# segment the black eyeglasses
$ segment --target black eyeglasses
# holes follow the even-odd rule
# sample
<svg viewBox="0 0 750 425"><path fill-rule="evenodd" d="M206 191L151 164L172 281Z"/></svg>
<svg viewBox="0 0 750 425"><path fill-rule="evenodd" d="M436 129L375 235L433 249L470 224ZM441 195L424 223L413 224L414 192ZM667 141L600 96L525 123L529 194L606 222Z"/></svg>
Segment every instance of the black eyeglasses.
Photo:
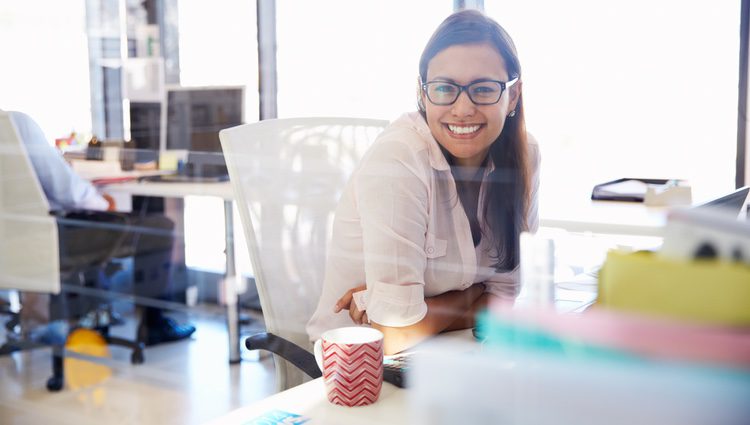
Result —
<svg viewBox="0 0 750 425"><path fill-rule="evenodd" d="M433 81L422 84L422 88L430 102L435 105L442 106L454 104L464 90L475 105L489 105L496 104L500 99L504 91L513 85L518 81L518 77L507 82L495 80L481 80L473 82L467 85L460 85L452 82L444 81Z"/></svg>

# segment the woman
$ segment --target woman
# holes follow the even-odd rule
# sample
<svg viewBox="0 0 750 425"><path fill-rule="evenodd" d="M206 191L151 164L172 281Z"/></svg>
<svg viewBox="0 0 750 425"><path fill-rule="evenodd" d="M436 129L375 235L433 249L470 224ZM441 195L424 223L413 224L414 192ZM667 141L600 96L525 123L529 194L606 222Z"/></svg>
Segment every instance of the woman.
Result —
<svg viewBox="0 0 750 425"><path fill-rule="evenodd" d="M525 230L537 230L538 147L525 129L521 90L521 69L512 40L496 22L477 11L467 10L450 15L435 31L420 59L419 111L403 115L383 131L363 159L346 188L336 212L322 296L307 329L312 340L327 329L354 324L368 324L384 333L386 355L399 352L438 332L473 327L475 313L493 297L512 301L518 292L519 234Z"/></svg>

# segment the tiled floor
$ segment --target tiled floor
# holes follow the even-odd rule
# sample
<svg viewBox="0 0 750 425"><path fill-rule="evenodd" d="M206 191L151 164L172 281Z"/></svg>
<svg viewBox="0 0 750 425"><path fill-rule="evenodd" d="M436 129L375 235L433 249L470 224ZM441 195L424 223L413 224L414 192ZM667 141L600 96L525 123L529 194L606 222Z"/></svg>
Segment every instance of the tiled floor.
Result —
<svg viewBox="0 0 750 425"><path fill-rule="evenodd" d="M235 365L229 365L226 327L220 314L189 318L198 328L191 340L147 348L145 352L146 363L135 366L130 365L130 350L117 347L110 347L110 357L96 363L88 361L66 368L66 389L56 393L47 392L44 385L51 372L49 349L41 349L0 357L0 424L68 424L73 425L100 424L196 424L206 421L271 394L274 390L274 372L271 358L266 356L261 360L253 359L253 354L243 349L243 362ZM117 334L127 336L132 329L126 326L117 330Z"/></svg>

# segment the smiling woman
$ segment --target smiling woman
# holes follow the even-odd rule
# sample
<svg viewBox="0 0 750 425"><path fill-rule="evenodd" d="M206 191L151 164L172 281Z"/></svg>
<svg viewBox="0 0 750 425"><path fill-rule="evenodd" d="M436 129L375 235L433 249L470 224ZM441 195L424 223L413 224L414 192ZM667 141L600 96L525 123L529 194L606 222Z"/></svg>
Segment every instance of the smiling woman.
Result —
<svg viewBox="0 0 750 425"><path fill-rule="evenodd" d="M535 141L525 132L520 65L511 39L499 25L480 12L467 10L450 15L438 28L423 51L419 66L420 78L419 111L403 115L382 132L353 175L336 211L322 296L307 329L311 339L317 339L324 330L355 324L369 324L383 332L386 354L402 351L427 337L442 331L472 327L475 313L493 297L512 303L517 293L518 246L520 231L537 229L538 150Z"/></svg>

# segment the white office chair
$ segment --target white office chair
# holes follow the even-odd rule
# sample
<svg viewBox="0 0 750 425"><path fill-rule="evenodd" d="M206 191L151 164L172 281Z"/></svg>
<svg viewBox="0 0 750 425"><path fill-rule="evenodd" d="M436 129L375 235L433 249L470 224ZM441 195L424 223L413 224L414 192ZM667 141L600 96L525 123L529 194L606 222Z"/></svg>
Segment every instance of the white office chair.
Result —
<svg viewBox="0 0 750 425"><path fill-rule="evenodd" d="M301 384L306 379L300 369L310 376L317 377L321 375L310 353L311 348L305 326L314 311L321 293L328 243L330 239L334 211L344 187L363 154L388 123L382 120L347 118L296 118L261 121L220 131L222 146L249 249L267 332L247 338L246 345L251 349L261 348L274 352L278 391ZM296 349L285 341L291 342L307 351ZM287 360L297 367L291 368Z"/></svg>
<svg viewBox="0 0 750 425"><path fill-rule="evenodd" d="M60 277L58 232L56 219L49 214L49 205L30 162L25 148L8 113L0 111L0 288L56 294L60 292ZM52 391L62 388L62 347L53 347L53 375L47 384Z"/></svg>
<svg viewBox="0 0 750 425"><path fill-rule="evenodd" d="M60 293L59 257L57 224L55 218L49 214L49 205L19 137L8 113L0 111L0 288L49 293Z"/></svg>

